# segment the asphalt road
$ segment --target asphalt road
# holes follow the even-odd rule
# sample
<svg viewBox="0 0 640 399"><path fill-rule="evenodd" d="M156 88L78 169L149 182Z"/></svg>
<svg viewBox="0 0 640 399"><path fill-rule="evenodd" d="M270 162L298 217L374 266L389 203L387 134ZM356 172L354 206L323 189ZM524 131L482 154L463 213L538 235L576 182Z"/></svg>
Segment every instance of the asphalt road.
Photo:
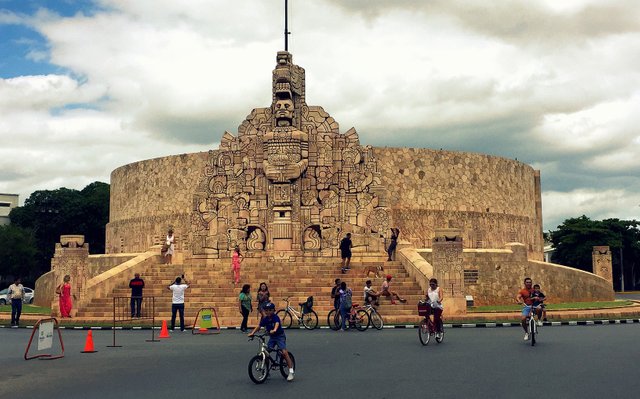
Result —
<svg viewBox="0 0 640 399"><path fill-rule="evenodd" d="M608 398L637 397L640 387L637 370L640 348L638 342L640 324L546 327L541 328L538 345L532 347L522 340L522 332L518 327L448 329L443 344L431 343L424 348L418 341L416 329L386 329L382 331L346 332L292 330L287 332L289 349L297 356L296 380L288 384L276 371L262 386L253 384L247 374L247 363L257 350L257 341L249 342L239 331L227 330L216 336L192 336L189 332L172 334L172 338L156 343L145 342L150 336L150 331L117 331L117 341L122 348L107 348L112 339L111 331L93 331L95 346L99 353L81 354L88 331L62 330L66 357L58 360L22 360L31 329L0 329L0 350L2 354L2 371L0 375L0 397L5 397L12 392L29 399L50 398L207 398L300 397L304 398L353 397L382 398L477 398Z"/></svg>

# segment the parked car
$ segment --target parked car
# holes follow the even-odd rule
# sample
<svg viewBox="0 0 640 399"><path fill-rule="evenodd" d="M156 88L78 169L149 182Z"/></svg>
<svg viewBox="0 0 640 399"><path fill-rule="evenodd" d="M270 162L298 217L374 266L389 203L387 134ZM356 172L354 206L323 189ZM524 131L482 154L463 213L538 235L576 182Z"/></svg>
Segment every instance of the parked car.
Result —
<svg viewBox="0 0 640 399"><path fill-rule="evenodd" d="M25 294L23 298L23 303L25 303L29 304L33 303L34 295L34 290L30 288L26 287L24 287ZM8 288L1 290L0 291L0 305L4 305L12 303L11 302L8 297Z"/></svg>

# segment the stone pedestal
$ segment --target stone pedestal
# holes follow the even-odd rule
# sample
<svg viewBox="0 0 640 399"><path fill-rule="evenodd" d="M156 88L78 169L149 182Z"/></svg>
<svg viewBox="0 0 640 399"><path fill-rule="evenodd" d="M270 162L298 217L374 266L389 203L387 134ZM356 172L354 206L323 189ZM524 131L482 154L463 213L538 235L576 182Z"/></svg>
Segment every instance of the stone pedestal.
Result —
<svg viewBox="0 0 640 399"><path fill-rule="evenodd" d="M83 235L61 235L60 242L56 244L54 255L51 261L51 269L54 274L55 286L61 284L65 275L71 276L71 292L74 297L74 307L70 315L74 316L78 312L75 303L80 302L84 296L84 291L87 279L87 273L89 253L89 245L85 241ZM55 292L51 292L52 298L51 306L52 314L59 316L59 304L58 297Z"/></svg>
<svg viewBox="0 0 640 399"><path fill-rule="evenodd" d="M435 229L435 236L432 243L434 278L436 278L443 292L445 309L445 314L466 314L466 301L464 295L463 247L462 233L461 229L443 228L441 229Z"/></svg>
<svg viewBox="0 0 640 399"><path fill-rule="evenodd" d="M613 284L612 267L612 257L611 252L609 246L594 246L592 253L592 261L593 273L605 279Z"/></svg>

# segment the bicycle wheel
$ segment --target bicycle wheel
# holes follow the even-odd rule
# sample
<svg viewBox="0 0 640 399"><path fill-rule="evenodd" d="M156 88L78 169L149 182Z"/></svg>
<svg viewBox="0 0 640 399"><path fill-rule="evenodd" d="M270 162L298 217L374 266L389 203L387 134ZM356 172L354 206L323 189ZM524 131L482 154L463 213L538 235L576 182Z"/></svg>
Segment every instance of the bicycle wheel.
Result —
<svg viewBox="0 0 640 399"><path fill-rule="evenodd" d="M287 378L289 373L289 369L285 359L284 358L280 353L280 362L279 366L281 374L285 379ZM289 352L289 356L291 360L294 371L296 370L296 367L295 358L291 352Z"/></svg>
<svg viewBox="0 0 640 399"><path fill-rule="evenodd" d="M421 321L421 322L418 328L418 333L419 339L422 345L424 346L428 345L428 344L430 340L430 335L429 322L426 318Z"/></svg>
<svg viewBox="0 0 640 399"><path fill-rule="evenodd" d="M339 312L338 312L334 309L329 312L329 313L327 317L327 323L330 328L331 329L335 331L339 330L340 329L339 318Z"/></svg>
<svg viewBox="0 0 640 399"><path fill-rule="evenodd" d="M435 338L437 343L441 343L444 339L444 333L445 335L444 328L442 321L439 322L440 326L436 329L437 333L436 332Z"/></svg>
<svg viewBox="0 0 640 399"><path fill-rule="evenodd" d="M248 373L251 380L256 384L260 384L264 382L267 378L269 373L270 367L270 358L267 356L265 360L261 355L255 355L250 361L248 365Z"/></svg>
<svg viewBox="0 0 640 399"><path fill-rule="evenodd" d="M374 309L372 309L370 315L369 313L369 318L370 324L378 330L381 330L383 327L383 320L381 315Z"/></svg>
<svg viewBox="0 0 640 399"><path fill-rule="evenodd" d="M529 328L530 334L531 346L535 346L536 340L537 327L536 324L535 320L532 316L529 321Z"/></svg>
<svg viewBox="0 0 640 399"><path fill-rule="evenodd" d="M291 314L287 310L283 309L277 311L276 315L280 318L282 328L287 329L291 327L293 318Z"/></svg>
<svg viewBox="0 0 640 399"><path fill-rule="evenodd" d="M318 325L318 316L316 312L312 310L310 312L306 313L302 316L302 323L305 328L311 330L315 329Z"/></svg>
<svg viewBox="0 0 640 399"><path fill-rule="evenodd" d="M361 309L356 312L354 322L356 329L360 331L364 331L368 328L369 322L369 316L368 314L365 310Z"/></svg>

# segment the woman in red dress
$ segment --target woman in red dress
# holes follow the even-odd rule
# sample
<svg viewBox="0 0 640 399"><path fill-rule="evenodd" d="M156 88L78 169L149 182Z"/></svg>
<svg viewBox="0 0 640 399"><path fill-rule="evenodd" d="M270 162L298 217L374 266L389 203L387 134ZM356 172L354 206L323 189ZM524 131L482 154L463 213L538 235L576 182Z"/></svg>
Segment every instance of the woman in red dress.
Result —
<svg viewBox="0 0 640 399"><path fill-rule="evenodd" d="M65 275L63 279L63 283L58 286L56 290L59 296L59 304L61 316L63 318L71 318L70 314L72 307L72 298L70 280L70 275Z"/></svg>

